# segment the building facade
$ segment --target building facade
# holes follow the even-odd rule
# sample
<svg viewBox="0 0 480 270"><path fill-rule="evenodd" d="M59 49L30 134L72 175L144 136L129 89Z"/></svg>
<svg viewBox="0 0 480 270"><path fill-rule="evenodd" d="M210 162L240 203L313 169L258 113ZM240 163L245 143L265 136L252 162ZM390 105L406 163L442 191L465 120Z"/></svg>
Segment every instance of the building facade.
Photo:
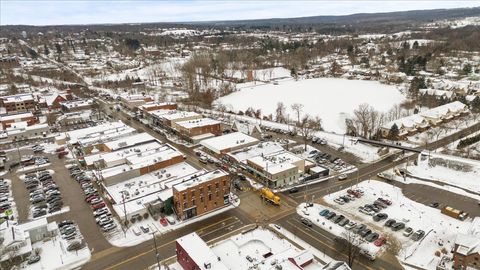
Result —
<svg viewBox="0 0 480 270"><path fill-rule="evenodd" d="M229 204L230 184L230 178L228 174L221 170L215 170L195 177L188 179L183 182L173 186L173 191L174 209L179 219L183 220L202 215L209 212L225 206L225 205Z"/></svg>

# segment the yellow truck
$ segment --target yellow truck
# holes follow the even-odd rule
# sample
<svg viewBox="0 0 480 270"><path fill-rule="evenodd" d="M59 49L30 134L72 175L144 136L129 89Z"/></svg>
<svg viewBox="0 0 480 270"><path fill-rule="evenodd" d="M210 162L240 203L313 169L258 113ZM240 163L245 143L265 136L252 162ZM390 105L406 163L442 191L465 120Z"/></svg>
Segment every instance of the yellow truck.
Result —
<svg viewBox="0 0 480 270"><path fill-rule="evenodd" d="M445 207L441 209L441 213L442 213L453 218L455 218L463 221L464 220L468 217L468 213L462 211L457 209L455 209L449 206L445 206Z"/></svg>
<svg viewBox="0 0 480 270"><path fill-rule="evenodd" d="M278 206L280 205L280 197L276 195L268 188L264 188L266 187L262 188L261 188L260 192L261 192L260 196L262 199L271 203Z"/></svg>

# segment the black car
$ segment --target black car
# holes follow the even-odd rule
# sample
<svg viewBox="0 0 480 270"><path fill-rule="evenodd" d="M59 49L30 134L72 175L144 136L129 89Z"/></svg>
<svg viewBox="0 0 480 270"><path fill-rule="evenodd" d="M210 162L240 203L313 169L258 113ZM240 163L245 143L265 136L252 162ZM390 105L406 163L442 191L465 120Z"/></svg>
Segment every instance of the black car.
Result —
<svg viewBox="0 0 480 270"><path fill-rule="evenodd" d="M296 187L294 187L290 189L289 192L290 194L295 193L296 193L300 190Z"/></svg>
<svg viewBox="0 0 480 270"><path fill-rule="evenodd" d="M393 231L397 231L401 230L405 228L405 224L402 222L398 222L394 223L391 227L391 228Z"/></svg>
<svg viewBox="0 0 480 270"><path fill-rule="evenodd" d="M334 219L333 220L334 223L338 223L344 219L344 216L343 215L339 215Z"/></svg>
<svg viewBox="0 0 480 270"><path fill-rule="evenodd" d="M390 219L385 222L385 226L390 227L392 227L396 222L396 220L394 219Z"/></svg>
<svg viewBox="0 0 480 270"><path fill-rule="evenodd" d="M439 207L439 203L437 202L431 202L433 203L429 204L430 207L437 208Z"/></svg>
<svg viewBox="0 0 480 270"><path fill-rule="evenodd" d="M359 232L358 234L362 237L364 237L373 232L369 229L367 228L364 229L360 231Z"/></svg>
<svg viewBox="0 0 480 270"><path fill-rule="evenodd" d="M331 219L336 216L336 213L332 211L330 213L325 216L325 218L330 220Z"/></svg>
<svg viewBox="0 0 480 270"><path fill-rule="evenodd" d="M388 218L388 215L384 213L378 213L373 216L373 220L378 222L379 221L383 220Z"/></svg>
<svg viewBox="0 0 480 270"><path fill-rule="evenodd" d="M61 228L67 225L73 225L74 223L73 221L69 220L63 220L65 221L60 221L62 222L58 223L58 227Z"/></svg>
<svg viewBox="0 0 480 270"><path fill-rule="evenodd" d="M365 237L365 240L369 242L373 242L377 240L379 238L379 234L374 232L373 232L369 234Z"/></svg>

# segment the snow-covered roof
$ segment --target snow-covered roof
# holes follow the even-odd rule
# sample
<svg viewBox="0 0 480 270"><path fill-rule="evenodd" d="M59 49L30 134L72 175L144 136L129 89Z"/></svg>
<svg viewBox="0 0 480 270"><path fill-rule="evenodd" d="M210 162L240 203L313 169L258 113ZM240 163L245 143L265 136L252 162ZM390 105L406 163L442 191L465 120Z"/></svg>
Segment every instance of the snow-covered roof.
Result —
<svg viewBox="0 0 480 270"><path fill-rule="evenodd" d="M0 115L0 120L1 122L14 120L23 118L32 117L33 117L33 113L31 112L23 112L25 113L11 114Z"/></svg>
<svg viewBox="0 0 480 270"><path fill-rule="evenodd" d="M247 135L239 132L232 133L204 140L200 142L202 146L207 148L216 153L220 154L223 150L238 147L245 146L259 141L257 139Z"/></svg>
<svg viewBox="0 0 480 270"><path fill-rule="evenodd" d="M303 160L292 153L285 151L282 152L276 153L266 156L257 156L247 160L251 162L260 167L265 171L271 174L277 174L281 172L293 169L298 167L292 163L297 162Z"/></svg>
<svg viewBox="0 0 480 270"><path fill-rule="evenodd" d="M208 182L214 179L228 175L227 173L222 170L218 169L213 171L207 172L203 174L198 175L198 173L195 177L191 177L188 179L186 179L180 183L177 184L173 186L175 190L180 191L178 192L183 191L194 186L198 185L202 183Z"/></svg>
<svg viewBox="0 0 480 270"><path fill-rule="evenodd" d="M220 121L209 118L202 118L200 119L191 120L176 122L177 125L186 129L190 129L198 127L216 125L221 123Z"/></svg>
<svg viewBox="0 0 480 270"><path fill-rule="evenodd" d="M33 100L33 95L31 94L16 94L18 95L4 96L0 97L0 98L4 100L5 103L16 102L20 102Z"/></svg>
<svg viewBox="0 0 480 270"><path fill-rule="evenodd" d="M455 243L457 245L456 252L462 255L468 255L478 253L480 253L480 238L473 235L459 233L457 236Z"/></svg>
<svg viewBox="0 0 480 270"><path fill-rule="evenodd" d="M78 100L66 101L59 103L63 106L69 109L73 109L73 108L90 106L94 104L94 101L91 99L80 99L82 100Z"/></svg>
<svg viewBox="0 0 480 270"><path fill-rule="evenodd" d="M233 128L237 131L248 135L252 135L253 132L256 128L261 134L262 130L258 124L254 124L247 122L245 122L235 121L232 127Z"/></svg>
<svg viewBox="0 0 480 270"><path fill-rule="evenodd" d="M243 163L247 161L245 160L252 158L256 156L265 155L269 155L278 152L284 151L284 150L280 143L276 142L266 141L268 142L261 142L258 144L244 148L243 149L228 153L228 155L235 159L237 162L241 162Z"/></svg>
<svg viewBox="0 0 480 270"><path fill-rule="evenodd" d="M201 115L195 112L185 111L172 110L167 113L162 115L161 117L167 120L173 121L177 120L182 119L193 117L201 117Z"/></svg>
<svg viewBox="0 0 480 270"><path fill-rule="evenodd" d="M21 224L18 225L19 228L24 231L28 231L34 229L45 226L47 226L48 223L47 218L39 218L41 219L34 220Z"/></svg>
<svg viewBox="0 0 480 270"><path fill-rule="evenodd" d="M430 118L441 118L441 117L446 115L450 112L454 112L453 113L461 111L466 109L468 106L459 101L455 101L450 103L443 105L437 107L424 112L421 112L420 115Z"/></svg>
<svg viewBox="0 0 480 270"><path fill-rule="evenodd" d="M127 136L111 141L105 143L105 147L106 145L111 151L115 151L115 150L128 147L147 142L155 141L156 139L152 136L149 134L145 132L141 133L135 134L128 136Z"/></svg>
<svg viewBox="0 0 480 270"><path fill-rule="evenodd" d="M346 262L340 261L335 261L333 260L326 264L322 269L325 270L351 270L351 269Z"/></svg>
<svg viewBox="0 0 480 270"><path fill-rule="evenodd" d="M198 236L196 232L192 233L177 239L177 243L183 248L188 255L196 264L200 270L229 270L226 266L218 260L217 256L213 253L209 246Z"/></svg>
<svg viewBox="0 0 480 270"><path fill-rule="evenodd" d="M414 114L409 116L408 116L395 120L383 125L382 127L386 129L390 129L394 124L396 124L398 128L406 127L407 128L414 128L418 125L420 125L424 123L426 123L426 121L423 116L422 116L418 114Z"/></svg>
<svg viewBox="0 0 480 270"><path fill-rule="evenodd" d="M69 131L65 133L71 144L75 143L80 142L85 145L100 141L112 140L112 139L127 135L134 132L136 130L120 121L116 122L109 122L101 123L95 126L86 128Z"/></svg>

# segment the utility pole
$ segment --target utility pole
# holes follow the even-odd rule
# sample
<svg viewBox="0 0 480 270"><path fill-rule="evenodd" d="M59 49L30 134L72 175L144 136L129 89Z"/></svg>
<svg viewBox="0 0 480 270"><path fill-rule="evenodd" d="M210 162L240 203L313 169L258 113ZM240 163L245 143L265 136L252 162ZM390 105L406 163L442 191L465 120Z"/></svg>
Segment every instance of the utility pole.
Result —
<svg viewBox="0 0 480 270"><path fill-rule="evenodd" d="M122 226L124 234L125 238L126 236L126 229L123 227L126 227L127 219L126 208L125 201L124 192L122 192L122 199L124 214L124 226Z"/></svg>
<svg viewBox="0 0 480 270"><path fill-rule="evenodd" d="M156 241L155 232L152 232L153 239L154 243L155 251L155 255L157 263L158 269L161 270L161 268L160 264L158 251Z"/></svg>

